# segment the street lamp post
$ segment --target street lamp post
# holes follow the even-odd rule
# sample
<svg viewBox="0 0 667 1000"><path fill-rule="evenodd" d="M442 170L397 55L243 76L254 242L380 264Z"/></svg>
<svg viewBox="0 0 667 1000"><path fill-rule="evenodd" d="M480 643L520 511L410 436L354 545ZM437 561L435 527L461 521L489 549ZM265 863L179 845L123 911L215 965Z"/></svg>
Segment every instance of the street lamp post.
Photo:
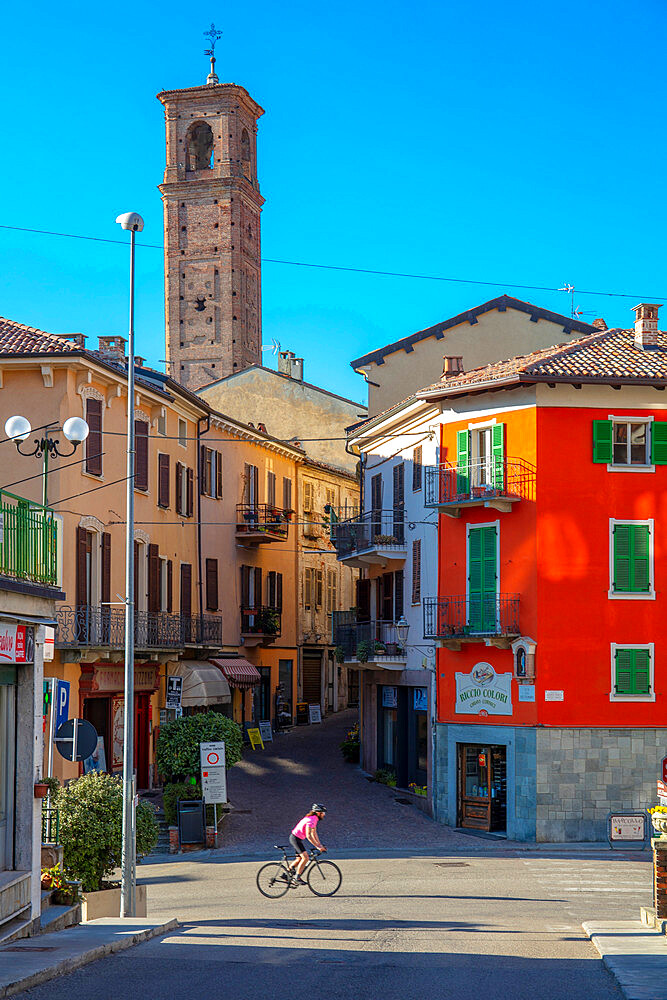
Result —
<svg viewBox="0 0 667 1000"><path fill-rule="evenodd" d="M128 380L126 529L126 564L124 696L123 794L121 881L120 917L131 917L136 915L136 823L134 757L134 623L135 613L134 574L134 502L135 448L134 409L135 405L134 352L134 297L135 241L136 232L142 232L144 223L141 216L136 213L127 213L117 217L116 221L125 230L130 230L130 292L128 355L127 362Z"/></svg>
<svg viewBox="0 0 667 1000"><path fill-rule="evenodd" d="M68 418L60 428L53 424L46 425L42 430L46 432L39 438L35 438L33 451L22 451L20 445L27 440L32 431L30 422L21 415L15 415L8 418L5 424L5 432L8 438L14 441L18 451L22 456L39 458L43 456L42 486L43 506L47 507L48 491L48 457L70 457L88 436L90 428L84 419L77 417ZM49 427L54 427L56 433L60 429L72 446L72 450L68 452L61 452L59 439L49 436Z"/></svg>

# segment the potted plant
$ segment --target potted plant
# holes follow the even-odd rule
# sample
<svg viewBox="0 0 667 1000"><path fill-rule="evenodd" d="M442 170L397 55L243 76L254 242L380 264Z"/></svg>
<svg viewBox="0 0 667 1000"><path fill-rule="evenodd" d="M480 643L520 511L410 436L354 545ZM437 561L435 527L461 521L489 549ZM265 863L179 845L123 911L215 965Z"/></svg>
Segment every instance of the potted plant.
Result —
<svg viewBox="0 0 667 1000"><path fill-rule="evenodd" d="M371 652L371 644L367 640L363 640L358 643L356 651L356 658L359 663L367 663Z"/></svg>
<svg viewBox="0 0 667 1000"><path fill-rule="evenodd" d="M396 642L387 642L385 645L385 649L386 655L391 656L395 656L398 654L399 648Z"/></svg>
<svg viewBox="0 0 667 1000"><path fill-rule="evenodd" d="M667 806L657 806L650 809L649 810L654 831L660 836L665 836L667 833Z"/></svg>
<svg viewBox="0 0 667 1000"><path fill-rule="evenodd" d="M374 778L376 782L392 787L396 787L396 775L391 769L380 768L375 771Z"/></svg>
<svg viewBox="0 0 667 1000"><path fill-rule="evenodd" d="M41 799L46 798L49 793L49 786L48 782L39 780L34 783L34 798Z"/></svg>
<svg viewBox="0 0 667 1000"><path fill-rule="evenodd" d="M341 646L337 646L334 651L335 660L339 664L344 663L345 658L345 654L343 649Z"/></svg>
<svg viewBox="0 0 667 1000"><path fill-rule="evenodd" d="M341 750L344 758L347 762L358 763L360 759L360 748L359 725L355 724L351 730L347 733L346 737L339 746Z"/></svg>
<svg viewBox="0 0 667 1000"><path fill-rule="evenodd" d="M278 611L271 607L262 607L259 614L257 631L265 635L270 635L274 636L278 634L279 630L280 620Z"/></svg>
<svg viewBox="0 0 667 1000"><path fill-rule="evenodd" d="M394 535L376 534L373 542L377 545L397 545L397 540Z"/></svg>
<svg viewBox="0 0 667 1000"><path fill-rule="evenodd" d="M386 655L386 649L385 644L380 641L376 641L374 645L374 650L376 654L382 655Z"/></svg>

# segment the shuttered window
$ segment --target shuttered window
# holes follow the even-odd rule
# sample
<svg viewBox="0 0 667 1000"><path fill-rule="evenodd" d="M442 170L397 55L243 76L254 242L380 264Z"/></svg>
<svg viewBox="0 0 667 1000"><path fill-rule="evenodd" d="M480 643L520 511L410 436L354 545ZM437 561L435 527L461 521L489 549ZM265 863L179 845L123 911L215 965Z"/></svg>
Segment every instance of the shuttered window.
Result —
<svg viewBox="0 0 667 1000"><path fill-rule="evenodd" d="M418 604L421 600L421 539L413 540L412 547L412 604Z"/></svg>
<svg viewBox="0 0 667 1000"><path fill-rule="evenodd" d="M403 462L393 467L393 535L398 543L402 543L404 536L404 509L405 497L404 492L405 466Z"/></svg>
<svg viewBox="0 0 667 1000"><path fill-rule="evenodd" d="M167 582L166 605L166 609L168 613L172 613L173 609L173 565L172 560L167 560Z"/></svg>
<svg viewBox="0 0 667 1000"><path fill-rule="evenodd" d="M202 445L200 451L200 492L208 496L214 496L215 484L215 452L211 449Z"/></svg>
<svg viewBox="0 0 667 1000"><path fill-rule="evenodd" d="M268 505L275 507L276 501L276 477L274 473L268 470L267 475L267 496L266 501Z"/></svg>
<svg viewBox="0 0 667 1000"><path fill-rule="evenodd" d="M303 486L303 511L310 512L314 510L314 485L312 482L304 481Z"/></svg>
<svg viewBox="0 0 667 1000"><path fill-rule="evenodd" d="M615 524L613 528L613 593L649 593L651 589L650 538L650 525Z"/></svg>
<svg viewBox="0 0 667 1000"><path fill-rule="evenodd" d="M505 472L505 427L504 423L499 423L492 426L492 460L493 464L492 477L492 484L495 489L502 490L504 486Z"/></svg>
<svg viewBox="0 0 667 1000"><path fill-rule="evenodd" d="M378 512L382 510L382 474L376 474L371 479L371 506L372 510Z"/></svg>
<svg viewBox="0 0 667 1000"><path fill-rule="evenodd" d="M241 603L242 607L247 607L251 605L250 588L250 577L251 567L246 565L241 565L240 569L241 585Z"/></svg>
<svg viewBox="0 0 667 1000"><path fill-rule="evenodd" d="M148 490L149 480L148 455L148 425L147 421L135 420L135 488L146 491Z"/></svg>
<svg viewBox="0 0 667 1000"><path fill-rule="evenodd" d="M292 480L286 477L283 477L283 508L286 510L292 510Z"/></svg>
<svg viewBox="0 0 667 1000"><path fill-rule="evenodd" d="M404 613L404 570L397 570L394 574L394 620L398 621Z"/></svg>
<svg viewBox="0 0 667 1000"><path fill-rule="evenodd" d="M318 569L315 572L314 584L315 582L315 604L317 608L321 608L323 601L323 571Z"/></svg>
<svg viewBox="0 0 667 1000"><path fill-rule="evenodd" d="M330 614L337 610L337 576L335 570L329 570L327 573L327 612Z"/></svg>
<svg viewBox="0 0 667 1000"><path fill-rule="evenodd" d="M268 606L282 612L282 574L274 571L270 571L267 576L267 596Z"/></svg>
<svg viewBox="0 0 667 1000"><path fill-rule="evenodd" d="M180 605L181 615L187 617L191 617L191 598L192 568L190 564L182 563L180 570Z"/></svg>
<svg viewBox="0 0 667 1000"><path fill-rule="evenodd" d="M218 610L218 559L206 558L206 604L207 610L212 611Z"/></svg>
<svg viewBox="0 0 667 1000"><path fill-rule="evenodd" d="M89 433L85 443L85 469L87 473L100 476L102 471L102 401L94 399L86 399L86 421L89 427Z"/></svg>
<svg viewBox="0 0 667 1000"><path fill-rule="evenodd" d="M160 453L158 456L158 505L168 509L170 502L170 455Z"/></svg>
<svg viewBox="0 0 667 1000"><path fill-rule="evenodd" d="M222 457L222 453L218 451L214 451L215 467L215 496L217 499L221 499L223 495L223 480Z"/></svg>
<svg viewBox="0 0 667 1000"><path fill-rule="evenodd" d="M111 601L111 535L108 533L103 533L101 537L101 604L108 607Z"/></svg>
<svg viewBox="0 0 667 1000"><path fill-rule="evenodd" d="M314 569L307 567L304 571L304 609L309 610L312 608L314 593L313 595L314 587L313 583L314 575Z"/></svg>
<svg viewBox="0 0 667 1000"><path fill-rule="evenodd" d="M651 691L651 657L649 648L615 648L615 663L614 694L619 695L649 695Z"/></svg>
<svg viewBox="0 0 667 1000"><path fill-rule="evenodd" d="M159 549L158 544L148 544L148 612L157 612L161 610L160 564Z"/></svg>
<svg viewBox="0 0 667 1000"><path fill-rule="evenodd" d="M495 525L470 528L468 539L468 623L472 632L484 632L495 633L497 624L497 603L498 581L497 556L497 529Z"/></svg>
<svg viewBox="0 0 667 1000"><path fill-rule="evenodd" d="M181 515L185 514L186 509L185 476L185 466L181 463L177 461L175 469L175 502L176 512Z"/></svg>
<svg viewBox="0 0 667 1000"><path fill-rule="evenodd" d="M468 430L461 430L457 432L457 450L456 485L457 494L468 494L470 491L470 473L469 469L470 457L470 434Z"/></svg>
<svg viewBox="0 0 667 1000"><path fill-rule="evenodd" d="M412 488L414 492L421 490L422 484L422 445L413 448Z"/></svg>
<svg viewBox="0 0 667 1000"><path fill-rule="evenodd" d="M194 470L188 467L186 470L186 503L185 516L192 517L194 508Z"/></svg>

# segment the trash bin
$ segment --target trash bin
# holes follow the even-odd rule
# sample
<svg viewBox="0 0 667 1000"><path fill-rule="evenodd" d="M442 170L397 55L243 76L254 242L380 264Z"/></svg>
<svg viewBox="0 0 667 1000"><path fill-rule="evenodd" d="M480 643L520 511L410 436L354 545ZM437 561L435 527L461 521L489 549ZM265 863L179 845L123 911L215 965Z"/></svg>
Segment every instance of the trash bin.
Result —
<svg viewBox="0 0 667 1000"><path fill-rule="evenodd" d="M297 702L296 707L296 719L297 725L304 724L308 724L309 721L308 702Z"/></svg>
<svg viewBox="0 0 667 1000"><path fill-rule="evenodd" d="M205 806L204 799L198 800L178 800L178 820L179 840L180 844L206 844L206 827Z"/></svg>

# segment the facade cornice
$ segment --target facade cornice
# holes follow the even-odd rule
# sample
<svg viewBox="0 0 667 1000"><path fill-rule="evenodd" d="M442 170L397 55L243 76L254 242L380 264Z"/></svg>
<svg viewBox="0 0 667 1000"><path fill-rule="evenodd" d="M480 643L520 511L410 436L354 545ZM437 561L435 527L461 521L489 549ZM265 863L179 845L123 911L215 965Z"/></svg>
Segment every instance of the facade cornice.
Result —
<svg viewBox="0 0 667 1000"><path fill-rule="evenodd" d="M211 413L211 425L230 434L240 440L244 440L265 448L284 457L292 459L297 462L303 462L305 457L302 450L294 448L253 429L245 425L239 424L228 418Z"/></svg>

